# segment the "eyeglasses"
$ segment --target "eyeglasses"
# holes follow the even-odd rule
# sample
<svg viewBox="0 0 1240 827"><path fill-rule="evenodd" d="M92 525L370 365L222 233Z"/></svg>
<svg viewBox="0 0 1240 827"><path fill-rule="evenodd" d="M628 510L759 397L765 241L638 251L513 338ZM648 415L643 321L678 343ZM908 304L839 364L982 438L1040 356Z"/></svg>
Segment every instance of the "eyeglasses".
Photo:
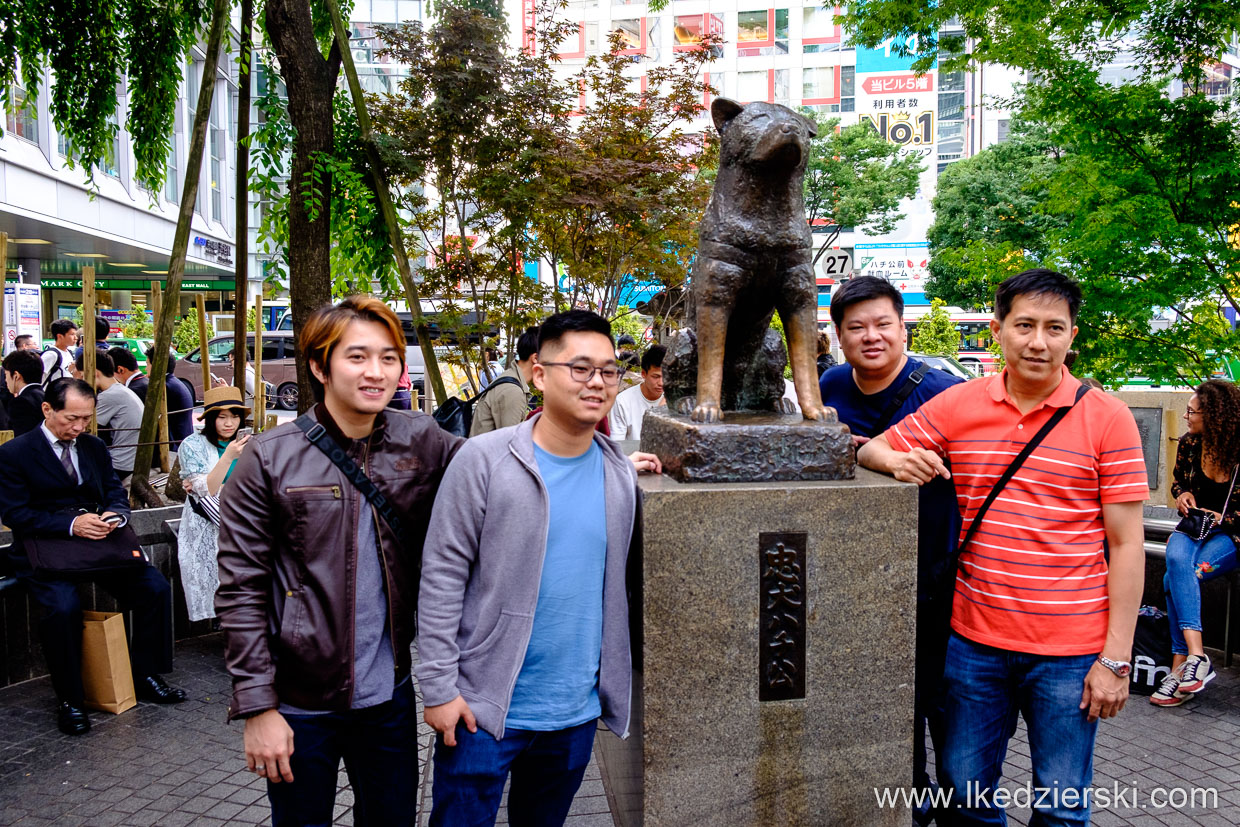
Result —
<svg viewBox="0 0 1240 827"><path fill-rule="evenodd" d="M540 361L539 364L546 366L564 366L569 368L571 377L574 381L584 384L589 382L597 372L602 378L604 384L612 386L618 385L620 378L625 370L615 365L609 365L601 367L595 366L587 362L552 362Z"/></svg>
<svg viewBox="0 0 1240 827"><path fill-rule="evenodd" d="M1201 415L1202 411L1199 409L1194 409L1189 406L1184 414L1185 418Z"/></svg>

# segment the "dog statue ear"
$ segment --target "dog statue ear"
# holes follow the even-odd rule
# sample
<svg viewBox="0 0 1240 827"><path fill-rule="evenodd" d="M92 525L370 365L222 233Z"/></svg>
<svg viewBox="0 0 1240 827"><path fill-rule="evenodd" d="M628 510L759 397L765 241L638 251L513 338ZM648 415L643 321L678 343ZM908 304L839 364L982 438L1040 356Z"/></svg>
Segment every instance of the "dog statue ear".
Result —
<svg viewBox="0 0 1240 827"><path fill-rule="evenodd" d="M808 133L811 138L817 137L818 133L818 126L816 120L812 118L803 115L807 125Z"/></svg>
<svg viewBox="0 0 1240 827"><path fill-rule="evenodd" d="M740 104L727 98L718 97L713 100L711 107L711 113L714 124L717 130L722 133L731 121L742 112L744 107Z"/></svg>

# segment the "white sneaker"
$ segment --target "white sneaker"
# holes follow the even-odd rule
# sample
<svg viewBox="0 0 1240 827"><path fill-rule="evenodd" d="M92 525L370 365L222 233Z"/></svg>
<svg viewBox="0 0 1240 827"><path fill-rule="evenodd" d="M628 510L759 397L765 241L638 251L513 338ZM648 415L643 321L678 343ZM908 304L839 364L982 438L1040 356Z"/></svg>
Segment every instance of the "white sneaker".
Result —
<svg viewBox="0 0 1240 827"><path fill-rule="evenodd" d="M1189 655L1184 665L1179 687L1179 692L1187 694L1194 694L1199 692L1217 675L1207 655L1199 656Z"/></svg>
<svg viewBox="0 0 1240 827"><path fill-rule="evenodd" d="M1162 707L1174 707L1182 704L1190 697L1180 691L1181 678L1180 671L1184 668L1182 664L1180 669L1171 671L1163 680L1158 689L1150 697L1150 704Z"/></svg>

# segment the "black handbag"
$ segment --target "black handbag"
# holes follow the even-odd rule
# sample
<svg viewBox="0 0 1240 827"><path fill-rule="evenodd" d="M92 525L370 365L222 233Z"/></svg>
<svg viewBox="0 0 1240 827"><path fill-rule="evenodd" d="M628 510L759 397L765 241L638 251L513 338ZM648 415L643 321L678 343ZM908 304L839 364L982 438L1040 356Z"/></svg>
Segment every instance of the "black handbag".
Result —
<svg viewBox="0 0 1240 827"><path fill-rule="evenodd" d="M70 576L141 567L149 564L149 558L131 527L127 525L115 529L102 539L96 540L76 536L54 537L22 537L22 544L30 565L36 575ZM78 509L75 514L93 513L85 509Z"/></svg>
<svg viewBox="0 0 1240 827"><path fill-rule="evenodd" d="M1195 507L1188 509L1187 513L1177 524L1174 531L1185 535L1198 542L1202 541L1218 523L1210 512ZM1236 465L1230 488L1221 513L1226 516L1231 495L1234 490L1237 475L1240 471L1240 465Z"/></svg>

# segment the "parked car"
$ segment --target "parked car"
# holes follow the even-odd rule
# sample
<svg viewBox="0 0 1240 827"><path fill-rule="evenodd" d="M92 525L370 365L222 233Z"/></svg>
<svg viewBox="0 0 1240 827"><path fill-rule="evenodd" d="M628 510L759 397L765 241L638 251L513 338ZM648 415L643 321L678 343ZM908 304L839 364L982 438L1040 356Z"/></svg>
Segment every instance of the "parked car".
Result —
<svg viewBox="0 0 1240 827"><path fill-rule="evenodd" d="M979 374L971 370L955 358L948 356L932 356L908 351L907 355L922 361L929 366L966 380L976 378Z"/></svg>
<svg viewBox="0 0 1240 827"><path fill-rule="evenodd" d="M109 347L122 346L129 350L135 357L140 371L147 372L148 367L146 351L152 347L155 340L151 338L140 338L110 337L104 341Z"/></svg>
<svg viewBox="0 0 1240 827"><path fill-rule="evenodd" d="M268 400L286 410L297 410L298 390L292 333L285 331L266 331L262 338L262 377L268 392ZM234 346L234 336L230 333L209 339L206 348L211 373L230 383L234 377L231 356ZM201 348L196 348L178 360L174 373L193 387L196 404L201 404L204 392L202 386ZM247 357L253 359L254 336L247 337Z"/></svg>

